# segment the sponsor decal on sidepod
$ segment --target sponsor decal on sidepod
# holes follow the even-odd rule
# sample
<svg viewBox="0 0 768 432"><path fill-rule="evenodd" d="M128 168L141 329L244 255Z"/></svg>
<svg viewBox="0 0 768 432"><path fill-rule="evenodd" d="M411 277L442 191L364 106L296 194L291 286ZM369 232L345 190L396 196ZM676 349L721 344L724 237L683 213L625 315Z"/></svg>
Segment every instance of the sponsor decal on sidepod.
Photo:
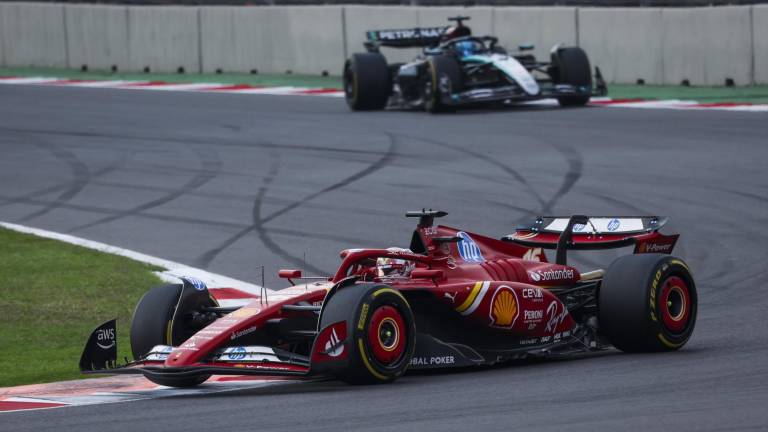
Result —
<svg viewBox="0 0 768 432"><path fill-rule="evenodd" d="M489 314L491 321L491 326L502 328L512 328L519 315L519 303L515 291L507 286L501 286L496 291L491 301L491 306Z"/></svg>
<svg viewBox="0 0 768 432"><path fill-rule="evenodd" d="M470 235L462 231L461 231L456 234L461 240L456 243L459 254L465 262L477 263L481 263L485 261L480 248L471 237Z"/></svg>
<svg viewBox="0 0 768 432"><path fill-rule="evenodd" d="M551 269L542 271L541 270L528 272L529 276L533 281L537 282L541 281L560 280L566 280L574 278L574 271L571 269Z"/></svg>

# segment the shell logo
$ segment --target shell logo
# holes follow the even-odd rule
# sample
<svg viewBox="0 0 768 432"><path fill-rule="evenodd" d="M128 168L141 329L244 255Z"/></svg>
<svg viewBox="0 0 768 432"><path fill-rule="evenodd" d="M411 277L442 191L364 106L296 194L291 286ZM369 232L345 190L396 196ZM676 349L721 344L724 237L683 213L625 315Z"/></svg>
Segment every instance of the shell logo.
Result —
<svg viewBox="0 0 768 432"><path fill-rule="evenodd" d="M519 304L517 294L509 286L500 286L496 291L491 301L490 316L491 322L491 326L503 328L511 328L519 315Z"/></svg>

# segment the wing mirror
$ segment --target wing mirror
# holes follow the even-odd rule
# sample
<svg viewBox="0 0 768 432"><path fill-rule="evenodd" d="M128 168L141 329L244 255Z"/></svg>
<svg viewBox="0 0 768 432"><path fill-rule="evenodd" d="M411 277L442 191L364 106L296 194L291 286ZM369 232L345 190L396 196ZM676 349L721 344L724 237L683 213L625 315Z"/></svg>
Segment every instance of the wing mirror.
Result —
<svg viewBox="0 0 768 432"><path fill-rule="evenodd" d="M291 279L300 279L302 276L302 271L297 269L282 269L278 271L278 275L280 278L287 279L292 285L296 285Z"/></svg>

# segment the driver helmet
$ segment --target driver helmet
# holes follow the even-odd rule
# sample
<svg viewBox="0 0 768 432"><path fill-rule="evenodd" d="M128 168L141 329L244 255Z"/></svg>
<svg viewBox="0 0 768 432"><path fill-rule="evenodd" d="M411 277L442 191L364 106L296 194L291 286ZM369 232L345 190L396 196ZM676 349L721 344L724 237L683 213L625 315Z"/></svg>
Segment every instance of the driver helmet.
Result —
<svg viewBox="0 0 768 432"><path fill-rule="evenodd" d="M476 54L481 51L477 41L467 40L465 41L460 41L455 43L455 48L462 57L464 57Z"/></svg>
<svg viewBox="0 0 768 432"><path fill-rule="evenodd" d="M386 257L378 257L376 264L377 273L378 277L409 277L416 264L412 261L403 259ZM398 248L395 247L386 249L390 252L399 252L411 254L413 253L410 249Z"/></svg>

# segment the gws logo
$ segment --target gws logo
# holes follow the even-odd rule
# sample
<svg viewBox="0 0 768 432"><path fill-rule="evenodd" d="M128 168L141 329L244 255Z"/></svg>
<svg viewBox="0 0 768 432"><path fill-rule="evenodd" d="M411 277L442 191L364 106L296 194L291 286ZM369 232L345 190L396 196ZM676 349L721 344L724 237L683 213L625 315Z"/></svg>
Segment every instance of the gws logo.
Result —
<svg viewBox="0 0 768 432"><path fill-rule="evenodd" d="M101 348L106 350L114 347L116 342L115 341L115 328L109 328L107 329L99 329L97 332L97 345Z"/></svg>
<svg viewBox="0 0 768 432"><path fill-rule="evenodd" d="M457 243L459 254L464 261L475 263L483 263L485 260L479 247L474 241L471 236L464 232L458 232L457 236L462 239Z"/></svg>
<svg viewBox="0 0 768 432"><path fill-rule="evenodd" d="M241 360L245 358L246 356L246 349L243 347L234 347L228 354L228 358L231 360Z"/></svg>
<svg viewBox="0 0 768 432"><path fill-rule="evenodd" d="M340 339L337 334L335 328L333 328L330 335L329 339L326 343L324 347L325 352L328 356L333 357L337 357L341 355L344 351L344 344L340 343Z"/></svg>
<svg viewBox="0 0 768 432"><path fill-rule="evenodd" d="M619 228L620 224L621 224L619 220L614 218L607 224L607 227L608 231L615 231Z"/></svg>

